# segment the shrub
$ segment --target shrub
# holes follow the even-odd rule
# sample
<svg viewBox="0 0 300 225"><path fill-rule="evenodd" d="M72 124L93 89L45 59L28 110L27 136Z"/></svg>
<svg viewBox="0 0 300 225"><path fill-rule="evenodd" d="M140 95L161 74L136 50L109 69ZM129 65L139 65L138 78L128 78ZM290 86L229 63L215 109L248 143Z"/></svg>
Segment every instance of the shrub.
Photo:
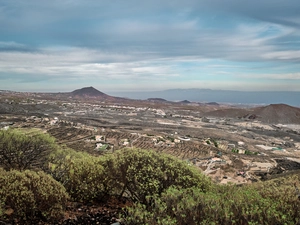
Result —
<svg viewBox="0 0 300 225"><path fill-rule="evenodd" d="M218 142L214 140L213 141L214 145L217 149L218 147Z"/></svg>
<svg viewBox="0 0 300 225"><path fill-rule="evenodd" d="M65 183L65 187L74 200L79 201L90 201L96 198L98 199L102 198L104 194L103 187L103 167L97 162L99 161L96 157L90 156L85 158L77 159L71 159L67 162L71 165L69 165L69 169L66 175L67 175L68 182Z"/></svg>
<svg viewBox="0 0 300 225"><path fill-rule="evenodd" d="M298 194L293 185L295 181L299 182L299 178L300 174L297 175L289 176L263 182L259 182L254 184L254 188L258 191L263 198L271 199L273 203L280 212L282 212L283 216L289 218L293 219L295 225L300 219L300 207L298 198ZM280 216L282 214L277 214L276 217Z"/></svg>
<svg viewBox="0 0 300 225"><path fill-rule="evenodd" d="M6 170L13 169L23 170L35 167L41 167L45 161L48 155L55 147L55 143L54 138L50 137L50 135L35 131L26 132L24 131L13 129L14 130L8 129L10 130L0 130L0 163Z"/></svg>
<svg viewBox="0 0 300 225"><path fill-rule="evenodd" d="M4 205L2 197L0 200L0 218L3 216L4 212L3 213L4 209Z"/></svg>
<svg viewBox="0 0 300 225"><path fill-rule="evenodd" d="M111 194L116 194L120 196L127 196L138 202L145 204L151 204L151 199L147 198L147 196L159 195L169 187L174 185L179 188L186 188L195 186L203 191L207 191L211 182L209 178L204 175L198 170L185 162L165 154L155 152L151 150L131 149L118 150L113 154L108 156L102 163L105 173L105 184L110 191Z"/></svg>
<svg viewBox="0 0 300 225"><path fill-rule="evenodd" d="M100 158L92 156L87 153L83 152L77 152L71 149L60 149L55 151L50 155L49 160L49 167L45 170L49 173L57 180L63 184L67 191L74 200L79 201L91 201L96 198L101 198L104 194L103 187L104 173L102 165L99 162Z"/></svg>
<svg viewBox="0 0 300 225"><path fill-rule="evenodd" d="M55 220L60 218L68 198L67 194L64 187L50 176L45 174L44 172L37 172L26 170L22 172L15 170L5 171L1 168L0 185L0 202L2 201L6 207L12 208L13 213L5 219L12 219L22 221L25 223L38 217L41 217L48 220ZM5 218L5 215L1 216Z"/></svg>
<svg viewBox="0 0 300 225"><path fill-rule="evenodd" d="M62 183L73 199L77 201L90 201L103 198L107 196L129 197L133 200L146 204L151 204L151 199L146 196L159 195L169 187L173 185L184 188L196 186L201 190L206 191L210 185L210 179L204 175L197 169L178 159L167 155L145 150L135 149L128 149L120 150L112 154L100 157L91 156L89 154L68 149L60 149L53 152L49 158L49 167L45 170L49 173L57 180Z"/></svg>
<svg viewBox="0 0 300 225"><path fill-rule="evenodd" d="M124 220L126 224L135 225L150 224L173 224L182 225L189 224L193 225L200 224L217 224L221 225L226 224L266 224L296 224L299 219L299 206L293 204L290 206L286 205L287 202L262 195L257 189L252 186L248 186L240 187L228 185L216 186L208 192L204 193L200 190L194 187L193 188L181 189L171 187L162 194L161 197L156 197L151 207L145 207L145 205L137 204L127 210L127 216ZM297 210L298 214L294 214ZM277 191L274 198L278 193Z"/></svg>

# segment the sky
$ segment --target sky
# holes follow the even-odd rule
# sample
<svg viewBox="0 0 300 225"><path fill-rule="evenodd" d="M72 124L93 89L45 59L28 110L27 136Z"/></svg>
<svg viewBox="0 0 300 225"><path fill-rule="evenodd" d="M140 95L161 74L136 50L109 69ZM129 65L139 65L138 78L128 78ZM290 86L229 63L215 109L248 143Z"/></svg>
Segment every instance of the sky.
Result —
<svg viewBox="0 0 300 225"><path fill-rule="evenodd" d="M106 93L119 91L154 91L170 89L202 88L225 90L258 91L300 91L300 7L299 0L185 0L153 0L149 1L127 0L0 0L0 90L51 92L71 91L79 88L92 86Z"/></svg>

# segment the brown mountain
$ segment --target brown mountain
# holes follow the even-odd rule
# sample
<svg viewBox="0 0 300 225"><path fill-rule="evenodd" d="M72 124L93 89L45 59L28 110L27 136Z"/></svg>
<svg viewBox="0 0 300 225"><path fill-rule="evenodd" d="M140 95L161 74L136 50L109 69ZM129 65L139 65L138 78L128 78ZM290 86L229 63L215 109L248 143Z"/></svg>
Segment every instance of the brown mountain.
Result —
<svg viewBox="0 0 300 225"><path fill-rule="evenodd" d="M295 124L300 124L300 108L294 107L284 104L272 104L267 106L254 108L251 115L255 115L259 118L258 119L264 122L271 123Z"/></svg>
<svg viewBox="0 0 300 225"><path fill-rule="evenodd" d="M86 87L79 89L75 90L72 92L71 93L72 96L87 97L102 97L106 98L110 96L108 95L107 95L92 87Z"/></svg>
<svg viewBox="0 0 300 225"><path fill-rule="evenodd" d="M104 93L98 90L91 86L92 87L86 87L79 89L75 90L72 92L68 93L71 97L75 99L88 100L95 100L104 101L115 102L119 102L126 101L126 99L111 96Z"/></svg>
<svg viewBox="0 0 300 225"><path fill-rule="evenodd" d="M86 87L79 89L73 91L69 93L66 93L68 97L75 99L87 101L102 101L114 103L121 103L119 104L126 103L135 103L137 100L128 99L120 97L116 97L108 95L98 90L91 86L92 87Z"/></svg>
<svg viewBox="0 0 300 225"><path fill-rule="evenodd" d="M253 120L254 119L264 122L269 123L296 124L300 124L300 108L294 107L284 104L273 104L265 106L247 109L233 108L222 109L208 112L204 115L206 116L234 118L241 118Z"/></svg>

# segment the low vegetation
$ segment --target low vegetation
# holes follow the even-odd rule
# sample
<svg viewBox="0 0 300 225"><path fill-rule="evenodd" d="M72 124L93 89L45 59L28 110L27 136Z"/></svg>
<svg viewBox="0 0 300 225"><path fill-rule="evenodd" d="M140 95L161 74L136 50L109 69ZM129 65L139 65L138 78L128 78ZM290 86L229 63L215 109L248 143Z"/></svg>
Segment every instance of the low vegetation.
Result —
<svg viewBox="0 0 300 225"><path fill-rule="evenodd" d="M49 135L37 132L17 130L9 130L1 131L0 170L0 221L28 224L37 219L42 219L48 221L59 221L68 201L74 201L86 203L96 201L105 201L111 197L123 199L130 199L132 206L125 208L122 223L135 225L174 224L252 224L296 224L300 219L300 205L292 182L299 180L299 175L239 187L234 185L219 185L215 184L195 167L185 162L171 156L150 150L134 149L124 149L98 157L57 145ZM30 153L34 153L34 157L30 157Z"/></svg>
<svg viewBox="0 0 300 225"><path fill-rule="evenodd" d="M55 140L50 135L42 133L38 131L32 130L23 130L9 129L8 131L0 130L0 158L1 166L7 170L12 169L22 170L41 167L50 153L55 147Z"/></svg>
<svg viewBox="0 0 300 225"><path fill-rule="evenodd" d="M104 185L105 175L103 167L99 162L100 158L92 156L87 153L83 152L78 152L71 149L65 148L55 150L49 157L48 168L44 168L46 172L50 174L58 181L63 184L67 191L70 195L74 201L91 201L97 198L103 197L104 191Z"/></svg>
<svg viewBox="0 0 300 225"><path fill-rule="evenodd" d="M39 218L44 218L48 220L56 220L61 218L63 214L63 210L68 200L68 195L64 187L50 176L41 171L37 172L26 170L21 172L21 171L14 170L6 171L0 168L0 202L2 203L1 210L3 219L19 221L23 224L27 223L29 224L38 217Z"/></svg>
<svg viewBox="0 0 300 225"><path fill-rule="evenodd" d="M103 165L106 176L105 182L111 191L110 194L116 195L120 197L129 197L134 201L148 205L152 202L150 200L152 196L158 196L173 184L179 188L197 187L204 192L208 189L211 184L210 180L193 167L188 165L187 163L165 154L160 154L153 151L137 149L126 149L124 150L118 151L111 155L109 155L100 162Z"/></svg>
<svg viewBox="0 0 300 225"><path fill-rule="evenodd" d="M180 189L176 187L172 187L167 190L159 197L155 198L154 204L150 207L146 207L139 203L128 209L127 217L124 218L125 224L133 224L137 225L148 224L168 224L172 225L181 224L242 224L296 224L300 220L299 211L299 203L295 195L290 187L282 187L281 190L274 190L274 182L267 182L261 190L261 184L250 186L238 187L230 185L216 186L210 191L205 193L197 188ZM285 195L288 190L288 196Z"/></svg>

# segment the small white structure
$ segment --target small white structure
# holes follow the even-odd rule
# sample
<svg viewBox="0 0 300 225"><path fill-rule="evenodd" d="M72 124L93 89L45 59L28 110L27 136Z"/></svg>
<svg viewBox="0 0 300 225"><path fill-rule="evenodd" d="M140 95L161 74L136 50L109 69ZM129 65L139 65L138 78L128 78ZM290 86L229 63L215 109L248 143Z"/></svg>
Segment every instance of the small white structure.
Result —
<svg viewBox="0 0 300 225"><path fill-rule="evenodd" d="M245 154L245 149L238 149L238 153L241 154Z"/></svg>
<svg viewBox="0 0 300 225"><path fill-rule="evenodd" d="M104 145L101 143L96 143L96 149L98 149L102 147Z"/></svg>
<svg viewBox="0 0 300 225"><path fill-rule="evenodd" d="M178 139L174 139L174 143L179 143L182 142Z"/></svg>
<svg viewBox="0 0 300 225"><path fill-rule="evenodd" d="M238 145L241 146L245 145L245 143L241 141L240 142L239 140Z"/></svg>

